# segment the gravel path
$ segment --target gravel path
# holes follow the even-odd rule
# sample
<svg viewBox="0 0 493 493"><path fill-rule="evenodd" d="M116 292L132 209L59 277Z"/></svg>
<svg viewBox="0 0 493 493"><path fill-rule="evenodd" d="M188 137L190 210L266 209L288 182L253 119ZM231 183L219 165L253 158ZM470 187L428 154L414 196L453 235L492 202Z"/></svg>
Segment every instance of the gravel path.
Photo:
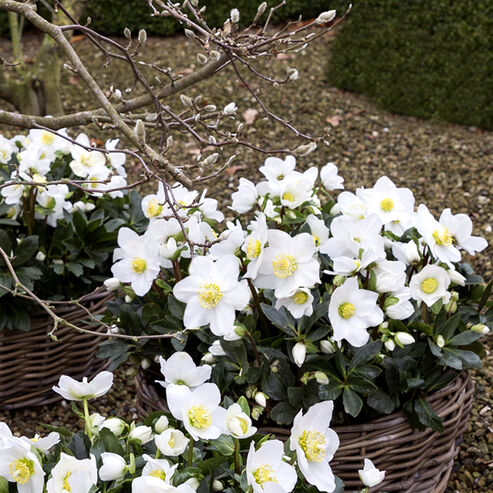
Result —
<svg viewBox="0 0 493 493"><path fill-rule="evenodd" d="M446 207L451 207L454 213L465 212L471 216L475 225L475 233L485 236L492 245L493 210L489 193L493 183L493 134L477 129L394 115L376 108L363 98L328 87L326 80L327 56L332 37L327 38L295 56L262 62L277 74L284 74L287 67L297 66L301 77L295 84L268 92L262 84L262 96L271 108L287 119L294 119L300 130L307 132L330 128L330 146L321 148L300 162L300 166L322 165L331 160L338 165L349 189L362 185L371 186L376 179L385 173L399 185L413 188L418 203L424 201L436 214ZM476 398L471 420L450 480L448 493L483 493L493 490L493 428L492 419L493 397L493 356L490 350L482 370L475 372ZM0 420L6 420L16 432L23 434L39 433L41 422L76 425L63 402L46 408L0 413ZM135 417L133 378L128 367L117 371L115 386L108 395L94 403L101 414L121 414L128 417ZM190 48L181 37L166 39L153 38L149 40L146 53L148 59L186 71L192 59ZM220 106L235 100L241 111L256 107L247 91L239 91L231 73L225 73L214 79L201 83L200 92L211 95L207 101ZM209 186L210 194L225 201L241 176L255 178L261 157L248 150L241 150L231 174L225 174ZM264 147L279 147L295 143L294 136L284 129L273 126L258 116L254 123L248 126L248 134ZM84 98L82 83L73 75L63 96L76 109L91 108ZM101 77L101 81L123 89L130 85L128 74L115 64ZM190 161L196 151L195 143L186 138L178 139L173 151L176 162ZM491 248L471 260L486 279L492 279ZM95 56L88 42L82 41L74 46L86 55L92 66L104 60ZM0 54L9 48L2 40ZM190 96L198 95L199 90L186 92ZM0 131L11 133L11 128Z"/></svg>

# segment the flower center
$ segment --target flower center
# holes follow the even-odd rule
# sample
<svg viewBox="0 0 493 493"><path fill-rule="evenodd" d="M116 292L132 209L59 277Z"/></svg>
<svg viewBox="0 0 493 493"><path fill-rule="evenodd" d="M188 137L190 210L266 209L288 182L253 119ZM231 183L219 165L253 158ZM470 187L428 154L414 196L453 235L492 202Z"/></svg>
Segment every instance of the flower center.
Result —
<svg viewBox="0 0 493 493"><path fill-rule="evenodd" d="M31 460L26 458L22 458L16 460L9 465L9 471L13 478L15 482L22 485L27 483L32 475L34 474L34 462Z"/></svg>
<svg viewBox="0 0 493 493"><path fill-rule="evenodd" d="M175 444L175 439L173 435L171 435L170 440L169 438L168 445L171 447L169 448L174 448Z"/></svg>
<svg viewBox="0 0 493 493"><path fill-rule="evenodd" d="M260 255L262 248L261 242L257 239L257 240L250 238L247 245L247 257L248 259L252 259L256 258Z"/></svg>
<svg viewBox="0 0 493 493"><path fill-rule="evenodd" d="M282 174L281 174L277 176L277 180L280 181L284 179L284 175Z"/></svg>
<svg viewBox="0 0 493 493"><path fill-rule="evenodd" d="M145 259L138 257L137 257L132 260L131 264L133 271L137 273L138 274L142 274L146 269L146 263Z"/></svg>
<svg viewBox="0 0 493 493"><path fill-rule="evenodd" d="M166 477L166 473L162 470L156 469L149 473L150 476L155 477L164 481Z"/></svg>
<svg viewBox="0 0 493 493"><path fill-rule="evenodd" d="M264 483L268 482L272 482L276 483L278 482L276 478L274 468L269 464L263 464L252 473L257 483L263 486Z"/></svg>
<svg viewBox="0 0 493 493"><path fill-rule="evenodd" d="M319 462L323 460L325 456L326 440L324 436L320 432L314 431L310 431L304 430L299 440L299 444L303 450L308 461Z"/></svg>
<svg viewBox="0 0 493 493"><path fill-rule="evenodd" d="M315 246L320 246L320 240L319 236L315 235L312 235Z"/></svg>
<svg viewBox="0 0 493 493"><path fill-rule="evenodd" d="M200 286L198 294L199 300L202 307L206 309L211 309L215 307L219 302L223 296L220 288L217 284L213 283L205 283Z"/></svg>
<svg viewBox="0 0 493 493"><path fill-rule="evenodd" d="M294 201L294 195L290 192L286 192L282 195L282 199L287 201L292 202Z"/></svg>
<svg viewBox="0 0 493 493"><path fill-rule="evenodd" d="M293 301L297 304L301 305L306 303L308 299L308 295L306 292L302 291L298 291L294 294L293 299Z"/></svg>
<svg viewBox="0 0 493 493"><path fill-rule="evenodd" d="M383 211L388 212L392 211L394 207L394 203L392 199L388 198L384 198L380 203L380 206Z"/></svg>
<svg viewBox="0 0 493 493"><path fill-rule="evenodd" d="M157 198L152 198L149 202L147 206L147 210L146 210L148 217L155 217L159 215L161 213L162 209L162 205L160 205Z"/></svg>
<svg viewBox="0 0 493 493"><path fill-rule="evenodd" d="M43 132L41 136L41 141L43 145L47 146L51 145L54 141L55 137L52 133L47 132Z"/></svg>
<svg viewBox="0 0 493 493"><path fill-rule="evenodd" d="M72 473L70 470L65 476L63 482L63 491L65 492L71 493L71 487L69 483L69 479Z"/></svg>
<svg viewBox="0 0 493 493"><path fill-rule="evenodd" d="M89 151L84 151L81 155L80 160L81 164L86 167L92 167L92 164L91 155Z"/></svg>
<svg viewBox="0 0 493 493"><path fill-rule="evenodd" d="M296 260L292 255L282 254L277 256L276 256L272 263L274 274L279 278L284 279L292 276L297 269L297 265Z"/></svg>
<svg viewBox="0 0 493 493"><path fill-rule="evenodd" d="M346 302L339 305L338 312L341 317L345 319L349 319L350 318L355 314L356 310L356 308L354 304L347 302Z"/></svg>
<svg viewBox="0 0 493 493"><path fill-rule="evenodd" d="M435 240L438 245L445 246L447 247L452 245L453 241L453 236L447 227L443 227L440 231L438 229L433 232L433 236Z"/></svg>
<svg viewBox="0 0 493 493"><path fill-rule="evenodd" d="M190 424L196 428L200 429L204 429L209 428L212 422L212 416L209 410L203 405L198 405L200 406L195 406L191 407L188 413L189 420Z"/></svg>
<svg viewBox="0 0 493 493"><path fill-rule="evenodd" d="M435 292L438 287L438 283L436 279L434 278L427 278L421 282L421 289L424 293L429 294L431 294Z"/></svg>

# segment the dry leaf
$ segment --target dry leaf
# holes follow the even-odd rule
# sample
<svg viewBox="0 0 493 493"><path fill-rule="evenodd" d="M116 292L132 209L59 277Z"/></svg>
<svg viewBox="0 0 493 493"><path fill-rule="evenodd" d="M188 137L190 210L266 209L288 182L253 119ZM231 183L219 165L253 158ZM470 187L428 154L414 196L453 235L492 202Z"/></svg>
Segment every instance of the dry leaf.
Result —
<svg viewBox="0 0 493 493"><path fill-rule="evenodd" d="M81 34L83 35L75 35L70 38L70 42L71 44L75 44L85 39L85 35Z"/></svg>
<svg viewBox="0 0 493 493"><path fill-rule="evenodd" d="M253 124L258 114L258 110L257 109L249 108L243 112L243 117L245 121L246 124L249 125Z"/></svg>
<svg viewBox="0 0 493 493"><path fill-rule="evenodd" d="M277 59L280 60L288 60L292 58L291 55L284 53L278 53L276 56Z"/></svg>
<svg viewBox="0 0 493 493"><path fill-rule="evenodd" d="M248 167L245 165L238 165L234 166L230 166L225 169L225 173L230 176L233 176L237 171L246 169Z"/></svg>
<svg viewBox="0 0 493 493"><path fill-rule="evenodd" d="M73 76L70 76L68 81L70 85L77 85L79 82L79 78L75 76L71 75Z"/></svg>
<svg viewBox="0 0 493 493"><path fill-rule="evenodd" d="M343 118L342 117L338 115L333 115L335 116L330 116L326 118L326 120L331 126L335 127L339 125Z"/></svg>

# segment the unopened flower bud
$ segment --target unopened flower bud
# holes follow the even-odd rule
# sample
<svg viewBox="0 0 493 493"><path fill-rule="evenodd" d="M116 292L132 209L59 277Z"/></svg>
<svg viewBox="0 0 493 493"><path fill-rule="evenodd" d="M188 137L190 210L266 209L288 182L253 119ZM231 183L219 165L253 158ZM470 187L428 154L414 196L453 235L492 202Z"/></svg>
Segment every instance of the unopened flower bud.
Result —
<svg viewBox="0 0 493 493"><path fill-rule="evenodd" d="M121 284L120 280L114 277L112 278L107 279L104 281L104 285L108 291L115 291L119 289Z"/></svg>
<svg viewBox="0 0 493 493"><path fill-rule="evenodd" d="M210 166L216 163L218 159L219 155L218 153L213 153L204 160L203 159L203 164L207 166Z"/></svg>
<svg viewBox="0 0 493 493"><path fill-rule="evenodd" d="M168 418L164 415L163 415L159 417L154 426L154 428L155 432L159 434L166 430L169 426L169 422Z"/></svg>
<svg viewBox="0 0 493 493"><path fill-rule="evenodd" d="M286 213L286 215L288 218L293 220L296 219L296 213L294 211L290 210L289 209Z"/></svg>
<svg viewBox="0 0 493 493"><path fill-rule="evenodd" d="M238 9L237 8L233 8L230 13L230 17L233 24L237 24L239 21L240 17L240 13Z"/></svg>
<svg viewBox="0 0 493 493"><path fill-rule="evenodd" d="M127 425L126 424L122 419L115 417L112 417L108 418L101 424L99 426L100 429L105 428L109 429L114 435L118 437L118 436L122 434L124 430Z"/></svg>
<svg viewBox="0 0 493 493"><path fill-rule="evenodd" d="M243 337L245 334L245 328L242 326L236 325L235 324L234 329L235 334L239 336L239 337Z"/></svg>
<svg viewBox="0 0 493 493"><path fill-rule="evenodd" d="M259 5L253 22L255 23L265 11L267 7L267 2L264 1Z"/></svg>
<svg viewBox="0 0 493 493"><path fill-rule="evenodd" d="M146 29L140 29L138 35L138 41L142 44L144 44L146 42L147 38L147 34L145 30Z"/></svg>
<svg viewBox="0 0 493 493"><path fill-rule="evenodd" d="M146 133L145 126L142 120L138 119L135 126L134 132L137 138L141 141L145 142L146 137Z"/></svg>
<svg viewBox="0 0 493 493"><path fill-rule="evenodd" d="M46 259L46 255L41 251L38 251L35 258L39 261L42 262Z"/></svg>
<svg viewBox="0 0 493 493"><path fill-rule="evenodd" d="M141 368L144 370L148 369L150 366L150 361L147 359L143 359L140 364Z"/></svg>
<svg viewBox="0 0 493 493"><path fill-rule="evenodd" d="M292 353L295 364L300 368L303 364L305 360L306 356L306 346L303 342L300 342L296 343L292 350Z"/></svg>
<svg viewBox="0 0 493 493"><path fill-rule="evenodd" d="M482 334L485 335L489 333L489 328L485 325L480 323L473 326L472 326L470 330L472 330Z"/></svg>
<svg viewBox="0 0 493 493"><path fill-rule="evenodd" d="M211 50L210 55L210 61L215 62L219 60L221 56L220 52L216 50Z"/></svg>
<svg viewBox="0 0 493 493"><path fill-rule="evenodd" d="M268 397L262 392L257 392L254 398L257 404L263 408L265 408L267 404L267 401Z"/></svg>
<svg viewBox="0 0 493 493"><path fill-rule="evenodd" d="M198 53L196 57L198 63L203 65L207 63L208 60L207 56L202 53Z"/></svg>
<svg viewBox="0 0 493 493"><path fill-rule="evenodd" d="M224 488L222 482L216 479L216 480L213 481L213 486L212 484L213 491L218 492L223 490Z"/></svg>
<svg viewBox="0 0 493 493"><path fill-rule="evenodd" d="M206 364L214 364L216 361L214 357L211 353L207 353L202 356L201 361Z"/></svg>
<svg viewBox="0 0 493 493"><path fill-rule="evenodd" d="M125 38L130 39L131 37L131 32L129 28L127 27L125 27L124 30L124 34Z"/></svg>
<svg viewBox="0 0 493 493"><path fill-rule="evenodd" d="M300 378L300 380L303 385L307 385L309 381L312 377L312 373L310 372L305 372Z"/></svg>
<svg viewBox="0 0 493 493"><path fill-rule="evenodd" d="M289 80L294 81L298 79L299 75L298 70L294 68L288 68L287 71L288 76Z"/></svg>
<svg viewBox="0 0 493 493"><path fill-rule="evenodd" d="M264 408L260 406L254 406L251 411L251 415L252 419L256 420L260 419L259 418L262 414L264 410Z"/></svg>
<svg viewBox="0 0 493 493"><path fill-rule="evenodd" d="M192 39L195 38L195 34L192 30L188 29L185 29L184 32L186 36L187 37Z"/></svg>
<svg viewBox="0 0 493 493"><path fill-rule="evenodd" d="M192 477L183 483L189 485L193 490L197 490L200 485L200 481L196 477Z"/></svg>
<svg viewBox="0 0 493 493"><path fill-rule="evenodd" d="M321 342L320 340L320 346L321 352L327 354L331 354L335 352L337 350L336 349L332 343L330 341L326 340L322 340Z"/></svg>
<svg viewBox="0 0 493 493"><path fill-rule="evenodd" d="M339 275L339 274L335 276L333 280L333 285L336 287L341 285L345 282L346 278L344 275Z"/></svg>
<svg viewBox="0 0 493 493"><path fill-rule="evenodd" d="M224 107L223 112L224 115L229 116L234 115L238 109L235 102L232 102L230 103Z"/></svg>
<svg viewBox="0 0 493 493"><path fill-rule="evenodd" d="M394 338L397 343L402 346L411 344L415 343L415 339L411 334L404 332L397 332Z"/></svg>
<svg viewBox="0 0 493 493"><path fill-rule="evenodd" d="M437 340L436 338L436 343L439 348L443 348L445 344L445 341L442 335L438 335Z"/></svg>
<svg viewBox="0 0 493 493"><path fill-rule="evenodd" d="M126 295L124 299L125 303L130 303L134 300L133 299L130 295Z"/></svg>
<svg viewBox="0 0 493 493"><path fill-rule="evenodd" d="M327 375L327 374L322 371L316 371L314 374L315 378L317 382L318 383L322 385L326 385L329 383L329 379Z"/></svg>
<svg viewBox="0 0 493 493"><path fill-rule="evenodd" d="M191 106L193 102L192 98L189 97L183 94L180 95L180 100L182 104L186 107L190 107Z"/></svg>
<svg viewBox="0 0 493 493"><path fill-rule="evenodd" d="M394 351L395 347L395 342L391 339L387 339L384 344L387 350L391 352Z"/></svg>
<svg viewBox="0 0 493 493"><path fill-rule="evenodd" d="M115 453L107 452L103 452L101 455L102 465L99 470L99 476L102 481L113 481L123 479L126 473L127 469L127 465L123 457Z"/></svg>
<svg viewBox="0 0 493 493"><path fill-rule="evenodd" d="M141 443L141 444L145 444L152 440L152 430L149 426L140 425L142 426L137 426L131 430L129 434L129 438L137 441Z"/></svg>
<svg viewBox="0 0 493 493"><path fill-rule="evenodd" d="M317 148L317 143L313 142L308 143L310 144L301 145L296 148L293 153L297 156L300 157L304 157L311 153L312 152Z"/></svg>
<svg viewBox="0 0 493 493"><path fill-rule="evenodd" d="M336 14L336 10L331 10L322 13L317 17L316 22L318 24L324 24L330 22L335 18Z"/></svg>

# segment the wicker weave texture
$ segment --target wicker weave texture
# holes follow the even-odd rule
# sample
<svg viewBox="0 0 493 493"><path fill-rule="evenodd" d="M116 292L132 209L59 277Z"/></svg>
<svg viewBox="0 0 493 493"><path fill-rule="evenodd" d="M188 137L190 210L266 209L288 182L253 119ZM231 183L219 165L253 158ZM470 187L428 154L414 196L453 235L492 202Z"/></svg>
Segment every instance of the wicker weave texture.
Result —
<svg viewBox="0 0 493 493"><path fill-rule="evenodd" d="M58 342L52 340L46 335L53 327L52 319L44 312L38 312L31 314L31 328L28 332L0 330L0 409L11 409L48 404L60 399L60 396L52 391L52 386L57 384L60 376L64 374L79 379L85 376L89 377L101 370L106 363L96 358L100 338L91 334L84 334L67 327L59 327L56 332ZM109 292L95 292L81 299L81 304L94 315L103 313L106 308L106 302L113 296ZM61 317L75 324L79 324L88 317L87 312L81 307L70 305L59 305L55 311ZM104 328L91 326L91 330L102 332Z"/></svg>
<svg viewBox="0 0 493 493"><path fill-rule="evenodd" d="M334 473L343 480L347 489L359 490L362 486L357 471L362 468L365 457L371 459L378 469L387 471L384 482L369 490L373 492L428 493L445 493L455 457L468 422L472 404L474 387L470 377L467 373L461 375L447 387L430 395L427 399L444 423L444 433L439 433L428 429L424 431L413 430L401 411L362 425L333 427L340 439L340 446L331 464ZM145 416L156 410L166 410L165 400L159 395L154 385L148 383L141 371L137 378L137 408L140 415ZM281 440L289 439L289 430L281 428L264 428L259 431L275 434Z"/></svg>

